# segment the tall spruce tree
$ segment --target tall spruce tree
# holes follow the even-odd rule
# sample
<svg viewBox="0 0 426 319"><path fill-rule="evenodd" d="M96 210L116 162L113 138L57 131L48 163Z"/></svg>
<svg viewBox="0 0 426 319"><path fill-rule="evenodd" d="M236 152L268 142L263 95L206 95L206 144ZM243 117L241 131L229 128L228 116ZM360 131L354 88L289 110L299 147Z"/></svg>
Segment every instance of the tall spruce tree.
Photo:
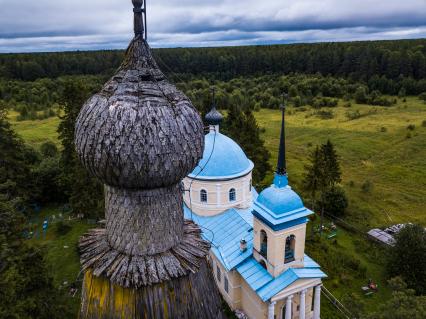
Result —
<svg viewBox="0 0 426 319"><path fill-rule="evenodd" d="M347 200L343 190L336 185L341 182L341 171L337 153L336 152L334 146L330 140L327 140L327 142L318 147L313 151L310 157L310 164L305 166L305 176L303 181L304 189L310 192L313 205L312 209L315 209L315 203L317 200L317 194L319 194L319 199L321 215L320 233L322 233L324 213L325 207L331 207L334 209L345 209L347 205ZM335 200L338 199L339 205L332 205L325 200Z"/></svg>
<svg viewBox="0 0 426 319"><path fill-rule="evenodd" d="M323 182L326 187L332 187L341 182L341 174L340 165L338 160L338 156L335 150L334 146L329 139L325 144L321 145L321 149L320 153L322 154L323 164L322 162L323 168L323 178L324 178Z"/></svg>
<svg viewBox="0 0 426 319"><path fill-rule="evenodd" d="M253 177L253 183L258 186L263 186L262 183L267 173L272 169L269 161L270 153L266 148L263 141L260 136L260 129L252 112L248 109L242 111L240 107L234 104L230 108L226 118L224 122L223 129L226 134L237 142L241 146L248 157L254 162Z"/></svg>
<svg viewBox="0 0 426 319"><path fill-rule="evenodd" d="M91 217L98 217L102 216L103 208L103 189L100 182L88 175L87 171L82 167L76 153L74 143L74 138L75 122L81 107L91 93L82 81L72 80L65 83L62 99L62 103L64 114L61 118L58 130L60 139L63 147L61 155L61 164L63 168L63 172L61 180L67 190L70 204L75 213L81 213Z"/></svg>
<svg viewBox="0 0 426 319"><path fill-rule="evenodd" d="M309 163L308 165L305 165L305 176L303 182L303 186L306 190L310 192L312 203L312 209L315 209L315 204L317 192L319 191L323 176L322 177L323 171L321 168L321 154L319 146L316 146L315 150L310 154Z"/></svg>
<svg viewBox="0 0 426 319"><path fill-rule="evenodd" d="M16 135L7 119L7 113L4 106L0 105L0 199L8 201L14 200L23 203L31 199L32 188L33 188L31 168L31 164L33 164L35 155L33 150L26 146L20 138Z"/></svg>

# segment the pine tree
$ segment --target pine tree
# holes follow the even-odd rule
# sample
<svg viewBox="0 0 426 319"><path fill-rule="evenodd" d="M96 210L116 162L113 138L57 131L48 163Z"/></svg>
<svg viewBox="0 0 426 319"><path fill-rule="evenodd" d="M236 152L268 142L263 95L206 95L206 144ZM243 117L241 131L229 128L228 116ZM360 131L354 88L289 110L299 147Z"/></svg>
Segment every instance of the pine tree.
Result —
<svg viewBox="0 0 426 319"><path fill-rule="evenodd" d="M103 210L103 189L102 184L90 176L87 172L81 165L76 153L74 143L74 136L75 122L81 107L90 93L87 87L80 81L73 80L66 83L62 98L62 102L64 114L61 118L58 130L60 139L63 147L61 155L61 163L63 170L61 181L64 188L68 190L67 193L71 207L75 213L80 213L94 217L101 217Z"/></svg>
<svg viewBox="0 0 426 319"><path fill-rule="evenodd" d="M341 172L337 154L332 143L329 139L327 142L319 147L317 146L315 150L311 155L309 165L305 166L305 177L303 183L305 189L311 193L312 203L312 209L315 209L316 194L319 193L319 197L321 216L320 234L322 232L322 228L325 208L327 207L335 209L345 209L347 205L347 200L342 188L336 188L336 186L341 180ZM329 200L337 200L340 204L337 206L332 205L332 203L326 202Z"/></svg>
<svg viewBox="0 0 426 319"><path fill-rule="evenodd" d="M0 199L7 200L7 201L16 200L22 202L26 202L32 198L32 186L33 188L31 169L31 164L33 164L35 156L33 150L26 146L20 138L16 135L7 119L7 114L4 106L0 105Z"/></svg>
<svg viewBox="0 0 426 319"><path fill-rule="evenodd" d="M317 146L314 151L310 155L309 162L311 163L305 166L305 174L303 182L303 186L305 190L309 191L311 195L312 205L312 209L316 209L315 208L316 193L319 191L322 180L322 175L323 171L321 168L321 155L320 148Z"/></svg>
<svg viewBox="0 0 426 319"><path fill-rule="evenodd" d="M321 146L321 152L323 159L323 175L324 179L323 182L325 187L332 187L341 182L341 174L340 165L338 160L338 156L335 150L333 145L329 139L327 142Z"/></svg>

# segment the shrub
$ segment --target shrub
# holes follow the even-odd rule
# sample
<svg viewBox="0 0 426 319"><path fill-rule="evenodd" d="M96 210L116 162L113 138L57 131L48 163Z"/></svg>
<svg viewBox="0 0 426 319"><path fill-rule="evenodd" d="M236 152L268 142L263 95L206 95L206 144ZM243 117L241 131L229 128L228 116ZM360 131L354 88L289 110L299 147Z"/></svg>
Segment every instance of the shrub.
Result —
<svg viewBox="0 0 426 319"><path fill-rule="evenodd" d="M292 100L294 107L300 107L302 104L302 100L300 96L295 96Z"/></svg>
<svg viewBox="0 0 426 319"><path fill-rule="evenodd" d="M415 131L415 125L414 124L410 124L407 126L407 130L413 131L414 129Z"/></svg>
<svg viewBox="0 0 426 319"><path fill-rule="evenodd" d="M367 89L363 86L359 86L356 90L354 96L356 103L361 104L362 104L366 103L368 98L367 93Z"/></svg>
<svg viewBox="0 0 426 319"><path fill-rule="evenodd" d="M353 111L349 111L345 113L345 114L348 119L349 120L353 120L358 119L362 116L360 112L358 111L360 110L357 110Z"/></svg>
<svg viewBox="0 0 426 319"><path fill-rule="evenodd" d="M405 88L401 88L398 93L398 97L400 98L404 98L406 96L406 92Z"/></svg>
<svg viewBox="0 0 426 319"><path fill-rule="evenodd" d="M362 192L367 193L371 193L373 189L373 183L371 181L367 180L361 185L361 188Z"/></svg>
<svg viewBox="0 0 426 319"><path fill-rule="evenodd" d="M406 137L406 139L410 139L412 136L413 135L409 132L407 132Z"/></svg>
<svg viewBox="0 0 426 319"><path fill-rule="evenodd" d="M338 186L334 186L323 193L322 199L320 203L323 207L326 212L334 216L340 216L344 215L345 211L348 206L348 202L344 189Z"/></svg>
<svg viewBox="0 0 426 319"><path fill-rule="evenodd" d="M422 123L422 127L426 127L426 120L423 120Z"/></svg>
<svg viewBox="0 0 426 319"><path fill-rule="evenodd" d="M338 101L339 100L326 97L315 97L312 102L312 106L315 108L330 107L335 107L338 105Z"/></svg>
<svg viewBox="0 0 426 319"><path fill-rule="evenodd" d="M56 232L58 236L62 236L67 234L72 228L71 226L67 224L62 221L59 221L56 225Z"/></svg>
<svg viewBox="0 0 426 319"><path fill-rule="evenodd" d="M315 111L315 115L320 118L323 119L332 119L334 117L334 113L332 111L324 110L320 110L316 112Z"/></svg>
<svg viewBox="0 0 426 319"><path fill-rule="evenodd" d="M419 96L418 96L420 100L424 101L426 104L426 92L421 93Z"/></svg>
<svg viewBox="0 0 426 319"><path fill-rule="evenodd" d="M44 157L54 157L58 154L58 150L56 146L53 142L49 141L47 141L42 144L40 148L40 151Z"/></svg>
<svg viewBox="0 0 426 319"><path fill-rule="evenodd" d="M376 90L372 92L371 93L369 97L368 95L367 103L371 105L387 106L391 106L393 104L392 101L382 96L380 92Z"/></svg>
<svg viewBox="0 0 426 319"><path fill-rule="evenodd" d="M380 131L383 132L387 132L387 128L385 127L381 127Z"/></svg>

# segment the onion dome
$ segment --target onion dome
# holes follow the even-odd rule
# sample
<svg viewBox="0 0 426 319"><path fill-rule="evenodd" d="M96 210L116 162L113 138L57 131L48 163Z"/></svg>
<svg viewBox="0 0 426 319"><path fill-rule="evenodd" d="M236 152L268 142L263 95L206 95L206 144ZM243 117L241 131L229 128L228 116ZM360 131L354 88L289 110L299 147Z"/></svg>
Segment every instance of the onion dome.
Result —
<svg viewBox="0 0 426 319"><path fill-rule="evenodd" d="M152 189L176 183L192 171L201 157L204 143L203 126L200 116L187 97L166 79L152 56L150 47L141 34L136 34L126 52L125 59L115 75L107 82L100 92L91 97L84 105L76 121L75 139L77 152L84 166L94 175L108 185L125 188Z"/></svg>
<svg viewBox="0 0 426 319"><path fill-rule="evenodd" d="M205 119L208 125L213 126L219 125L222 122L223 118L222 114L216 109L215 94L215 88L212 88L212 106L210 112L206 114Z"/></svg>
<svg viewBox="0 0 426 319"><path fill-rule="evenodd" d="M75 141L78 156L87 170L105 184L105 229L93 231L80 241L81 259L85 269L90 268L96 276L102 275L119 285L129 287L140 287L182 276L194 271L202 263L209 247L200 245L198 230L193 232L195 226L184 221L182 193L179 182L195 168L203 153L204 141L203 124L200 116L186 96L168 81L155 62L147 41L143 17L146 11L143 0L133 0L135 35L126 52L124 60L117 72L104 86L101 91L90 98L83 106L76 120ZM155 273L141 281L146 262ZM128 266L131 260L142 266L140 272ZM162 265L162 257L168 260L167 265Z"/></svg>
<svg viewBox="0 0 426 319"><path fill-rule="evenodd" d="M262 206L278 215L284 214L304 208L304 205L299 195L292 190L290 186L282 187L282 188L272 185L261 192L257 198L257 203L262 205Z"/></svg>
<svg viewBox="0 0 426 319"><path fill-rule="evenodd" d="M252 161L248 159L245 153L237 143L227 136L215 131L210 131L205 137L205 147L202 159L189 176L191 178L207 180L230 179L246 175L253 169L254 165Z"/></svg>
<svg viewBox="0 0 426 319"><path fill-rule="evenodd" d="M215 106L213 106L209 113L206 114L205 119L208 125L218 125L222 122L223 118L222 114L217 110Z"/></svg>

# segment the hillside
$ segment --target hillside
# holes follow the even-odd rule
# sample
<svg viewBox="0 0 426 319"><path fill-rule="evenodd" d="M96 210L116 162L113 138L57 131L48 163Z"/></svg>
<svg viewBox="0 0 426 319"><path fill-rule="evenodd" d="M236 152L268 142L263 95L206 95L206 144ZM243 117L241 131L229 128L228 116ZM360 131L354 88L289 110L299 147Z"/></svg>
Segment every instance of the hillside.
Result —
<svg viewBox="0 0 426 319"><path fill-rule="evenodd" d="M343 185L350 199L349 220L365 227L373 227L404 222L416 222L426 225L426 209L425 204L426 190L426 128L422 124L426 119L426 105L415 98L408 98L406 103L399 102L395 107L375 107L355 104L350 108L340 107L328 109L334 113L334 118L329 120L319 119L311 108L303 112L293 108L287 118L289 179L296 188L300 185L307 156L314 146L331 138L341 158L343 177ZM276 111L263 109L255 115L260 125L265 128L264 138L267 146L272 153L271 164L275 165L279 133L280 114ZM348 120L345 114L359 109L360 114L370 114L354 120ZM361 187L367 180L371 183L372 189L368 192L362 191ZM411 124L416 126L413 131L406 128Z"/></svg>

